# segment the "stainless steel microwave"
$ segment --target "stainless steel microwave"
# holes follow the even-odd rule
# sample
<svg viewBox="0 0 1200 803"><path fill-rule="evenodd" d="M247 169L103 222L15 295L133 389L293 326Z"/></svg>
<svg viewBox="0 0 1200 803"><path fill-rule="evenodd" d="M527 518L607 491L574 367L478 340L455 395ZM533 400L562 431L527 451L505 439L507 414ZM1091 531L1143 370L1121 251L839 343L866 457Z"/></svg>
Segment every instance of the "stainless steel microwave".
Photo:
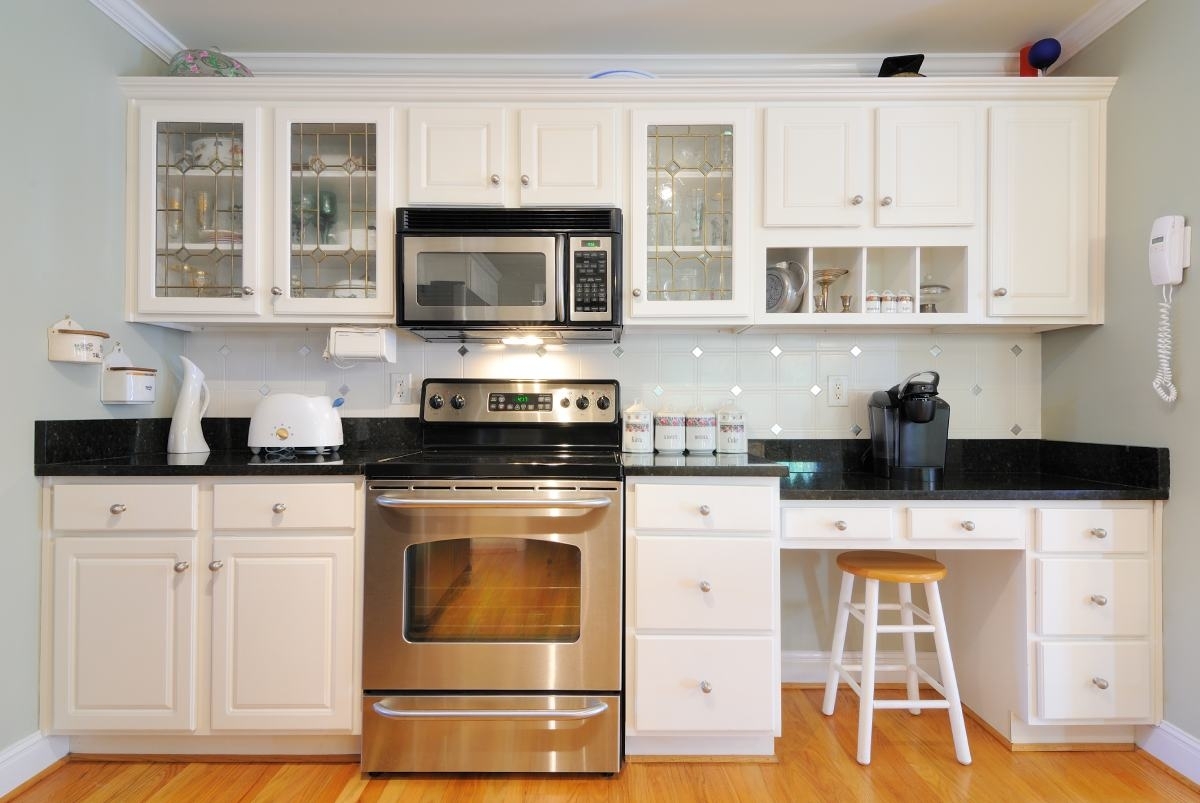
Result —
<svg viewBox="0 0 1200 803"><path fill-rule="evenodd" d="M622 236L622 211L612 208L541 208L503 209L427 207L397 209L396 247L398 324L429 340L493 342L536 337L544 341L619 340Z"/></svg>

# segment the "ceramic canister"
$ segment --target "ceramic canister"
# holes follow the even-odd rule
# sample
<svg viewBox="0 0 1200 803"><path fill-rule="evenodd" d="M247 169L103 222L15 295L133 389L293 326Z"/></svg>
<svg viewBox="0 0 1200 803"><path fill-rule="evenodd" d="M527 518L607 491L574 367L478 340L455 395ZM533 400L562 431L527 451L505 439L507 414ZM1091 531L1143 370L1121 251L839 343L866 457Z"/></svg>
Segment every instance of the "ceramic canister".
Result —
<svg viewBox="0 0 1200 803"><path fill-rule="evenodd" d="M687 451L691 454L712 454L716 448L716 414L711 411L694 408L687 413L685 422L686 430L685 438Z"/></svg>
<svg viewBox="0 0 1200 803"><path fill-rule="evenodd" d="M734 407L730 406L720 409L717 413L717 442L716 449L718 453L733 454L739 454L748 452L745 419L744 412Z"/></svg>
<svg viewBox="0 0 1200 803"><path fill-rule="evenodd" d="M683 453L685 446L685 423L686 415L682 412L667 407L655 413L654 418L654 446L659 453L675 454Z"/></svg>
<svg viewBox="0 0 1200 803"><path fill-rule="evenodd" d="M636 402L622 413L622 452L633 453L652 454L654 450L653 429L653 412Z"/></svg>

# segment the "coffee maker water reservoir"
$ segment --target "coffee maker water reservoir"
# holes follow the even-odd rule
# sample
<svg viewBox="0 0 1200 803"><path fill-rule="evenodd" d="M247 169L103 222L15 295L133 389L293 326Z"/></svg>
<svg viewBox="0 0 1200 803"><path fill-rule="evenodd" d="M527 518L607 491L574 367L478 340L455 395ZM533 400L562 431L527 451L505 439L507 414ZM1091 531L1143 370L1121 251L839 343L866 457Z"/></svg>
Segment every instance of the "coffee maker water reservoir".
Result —
<svg viewBox="0 0 1200 803"><path fill-rule="evenodd" d="M940 377L937 372L925 371L911 375L890 390L873 392L868 402L868 409L874 469L876 476L926 483L935 483L941 480L945 465L950 407L937 393ZM932 376L932 381L918 379Z"/></svg>

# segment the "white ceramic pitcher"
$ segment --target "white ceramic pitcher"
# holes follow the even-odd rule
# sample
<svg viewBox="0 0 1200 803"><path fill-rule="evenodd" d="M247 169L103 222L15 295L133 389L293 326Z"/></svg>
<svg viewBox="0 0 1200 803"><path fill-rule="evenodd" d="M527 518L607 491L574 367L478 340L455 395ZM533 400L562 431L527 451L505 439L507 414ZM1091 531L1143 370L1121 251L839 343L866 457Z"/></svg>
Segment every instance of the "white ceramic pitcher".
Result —
<svg viewBox="0 0 1200 803"><path fill-rule="evenodd" d="M182 383L170 426L167 448L167 453L206 453L210 451L202 432L201 421L208 408L210 397L210 393L203 372L192 362L180 354L179 359L183 369Z"/></svg>

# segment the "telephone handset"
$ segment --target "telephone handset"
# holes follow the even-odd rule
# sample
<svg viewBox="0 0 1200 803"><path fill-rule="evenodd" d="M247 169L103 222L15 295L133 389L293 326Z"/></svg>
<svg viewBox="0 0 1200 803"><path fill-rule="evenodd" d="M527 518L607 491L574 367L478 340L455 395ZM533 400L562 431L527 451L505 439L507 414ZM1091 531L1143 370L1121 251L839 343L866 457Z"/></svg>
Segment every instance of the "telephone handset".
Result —
<svg viewBox="0 0 1200 803"><path fill-rule="evenodd" d="M1178 391L1172 380L1171 358L1172 340L1170 313L1173 296L1173 287L1181 283L1183 278L1183 269L1190 264L1190 249L1191 227L1186 226L1183 216L1164 216L1156 219L1152 226L1149 245L1149 271L1152 284L1163 288L1157 337L1157 355L1158 369L1151 385L1162 400L1170 404L1176 402Z"/></svg>

